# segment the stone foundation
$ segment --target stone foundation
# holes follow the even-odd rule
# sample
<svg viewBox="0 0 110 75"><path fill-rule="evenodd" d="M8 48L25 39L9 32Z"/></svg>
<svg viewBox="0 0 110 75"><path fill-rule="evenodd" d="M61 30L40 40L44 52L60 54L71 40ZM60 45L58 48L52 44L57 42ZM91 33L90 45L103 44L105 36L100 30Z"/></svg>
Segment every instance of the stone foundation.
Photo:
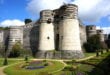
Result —
<svg viewBox="0 0 110 75"><path fill-rule="evenodd" d="M62 53L61 54L61 58L66 59L79 59L84 57L84 55L82 51L76 50L65 50L61 51Z"/></svg>
<svg viewBox="0 0 110 75"><path fill-rule="evenodd" d="M53 54L54 56L53 51L38 51L36 55L37 58L45 58L49 59L53 58Z"/></svg>
<svg viewBox="0 0 110 75"><path fill-rule="evenodd" d="M64 50L62 51L39 51L36 55L37 58L41 58L54 59L79 59L84 57L84 55L82 51L76 50L71 51L73 50Z"/></svg>

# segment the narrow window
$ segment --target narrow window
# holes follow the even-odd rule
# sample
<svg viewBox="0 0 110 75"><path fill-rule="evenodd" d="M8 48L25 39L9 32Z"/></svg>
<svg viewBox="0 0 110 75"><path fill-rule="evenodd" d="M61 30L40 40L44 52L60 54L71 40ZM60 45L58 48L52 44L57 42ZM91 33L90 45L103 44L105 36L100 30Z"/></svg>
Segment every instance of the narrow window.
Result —
<svg viewBox="0 0 110 75"><path fill-rule="evenodd" d="M47 22L49 25L51 23L51 19L48 19Z"/></svg>
<svg viewBox="0 0 110 75"><path fill-rule="evenodd" d="M48 35L47 39L49 40L50 38Z"/></svg>

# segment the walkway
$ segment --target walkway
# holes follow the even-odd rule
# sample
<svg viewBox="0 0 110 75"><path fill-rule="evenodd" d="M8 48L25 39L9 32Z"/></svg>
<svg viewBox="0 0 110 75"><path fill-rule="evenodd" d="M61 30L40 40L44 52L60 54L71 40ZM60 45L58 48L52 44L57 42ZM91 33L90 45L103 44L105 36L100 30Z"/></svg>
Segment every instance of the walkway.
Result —
<svg viewBox="0 0 110 75"><path fill-rule="evenodd" d="M7 75L3 72L4 68L8 67L6 66L2 66L4 67L0 67L0 75Z"/></svg>

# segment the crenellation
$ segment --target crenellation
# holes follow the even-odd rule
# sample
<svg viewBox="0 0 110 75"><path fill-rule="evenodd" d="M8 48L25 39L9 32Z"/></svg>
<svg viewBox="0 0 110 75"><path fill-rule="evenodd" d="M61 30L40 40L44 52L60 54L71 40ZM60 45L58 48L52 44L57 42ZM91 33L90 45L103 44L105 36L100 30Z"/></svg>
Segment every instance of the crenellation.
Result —
<svg viewBox="0 0 110 75"><path fill-rule="evenodd" d="M41 23L46 22L46 23L51 22L53 22L53 11L51 10L44 10L40 12L40 21Z"/></svg>

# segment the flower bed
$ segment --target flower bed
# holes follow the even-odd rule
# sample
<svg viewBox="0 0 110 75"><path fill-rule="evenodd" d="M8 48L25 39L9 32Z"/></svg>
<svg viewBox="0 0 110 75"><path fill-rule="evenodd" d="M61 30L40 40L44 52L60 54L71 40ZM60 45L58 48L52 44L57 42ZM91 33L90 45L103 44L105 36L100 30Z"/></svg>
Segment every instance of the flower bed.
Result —
<svg viewBox="0 0 110 75"><path fill-rule="evenodd" d="M48 67L48 62L38 61L31 61L33 62L29 62L28 65L27 64L24 68L29 70L33 70L45 68L47 65Z"/></svg>
<svg viewBox="0 0 110 75"><path fill-rule="evenodd" d="M32 70L45 68L45 66L26 66L25 69L27 69Z"/></svg>

